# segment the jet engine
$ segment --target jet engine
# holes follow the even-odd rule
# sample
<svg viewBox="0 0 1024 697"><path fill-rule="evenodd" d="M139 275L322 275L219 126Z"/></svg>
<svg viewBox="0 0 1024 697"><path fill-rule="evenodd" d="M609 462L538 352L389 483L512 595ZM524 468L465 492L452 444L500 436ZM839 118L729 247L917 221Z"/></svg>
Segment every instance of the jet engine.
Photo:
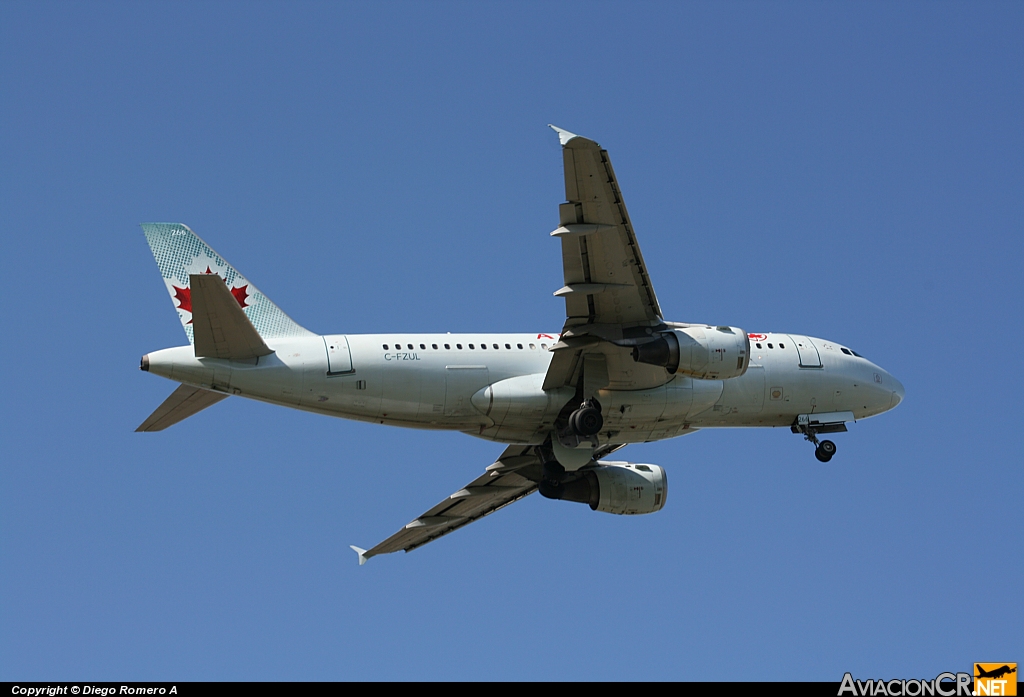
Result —
<svg viewBox="0 0 1024 697"><path fill-rule="evenodd" d="M539 486L540 493L546 497L589 504L591 509L621 515L647 514L660 510L664 505L667 494L667 477L663 468L656 465L600 461L595 466L584 468L575 473L575 478L559 482L543 481Z"/></svg>
<svg viewBox="0 0 1024 697"><path fill-rule="evenodd" d="M634 346L632 354L634 361L665 367L671 375L677 372L699 379L727 379L741 376L745 373L749 362L749 342L746 332L736 327L693 326L659 333L653 341Z"/></svg>

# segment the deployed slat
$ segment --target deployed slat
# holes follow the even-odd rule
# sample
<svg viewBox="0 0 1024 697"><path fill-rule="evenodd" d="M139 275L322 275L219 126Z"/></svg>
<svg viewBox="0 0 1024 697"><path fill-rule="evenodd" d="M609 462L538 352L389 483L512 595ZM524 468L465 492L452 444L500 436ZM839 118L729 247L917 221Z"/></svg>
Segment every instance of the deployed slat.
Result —
<svg viewBox="0 0 1024 697"><path fill-rule="evenodd" d="M195 274L190 276L194 346L196 356L237 360L251 359L272 353L258 333L219 275L211 274Z"/></svg>
<svg viewBox="0 0 1024 697"><path fill-rule="evenodd" d="M146 432L161 431L218 402L228 397L228 395L187 385L181 385L137 428L135 432Z"/></svg>

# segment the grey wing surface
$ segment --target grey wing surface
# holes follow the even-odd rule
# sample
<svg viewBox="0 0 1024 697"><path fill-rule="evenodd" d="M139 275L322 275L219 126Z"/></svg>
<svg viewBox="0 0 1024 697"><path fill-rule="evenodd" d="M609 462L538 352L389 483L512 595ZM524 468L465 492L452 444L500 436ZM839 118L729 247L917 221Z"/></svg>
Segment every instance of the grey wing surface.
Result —
<svg viewBox="0 0 1024 697"><path fill-rule="evenodd" d="M581 355L597 352L614 355L617 344L620 361L609 355L610 381L621 382L615 366L624 361L630 349L622 348L630 339L647 336L652 328L663 326L663 316L607 152L593 141L551 125L558 134L563 152L566 202L559 206L560 226L550 234L561 240L564 286L556 292L566 302L566 320L544 383L544 390L577 383L582 366ZM636 389L664 383L670 376L658 373L642 377L639 384L621 383L622 389ZM601 349L595 346L602 342L610 342Z"/></svg>
<svg viewBox="0 0 1024 697"><path fill-rule="evenodd" d="M359 555L360 565L373 556L402 550L409 552L533 493L537 487L536 482L522 475L521 471L531 466L540 466L540 459L533 452L533 446L509 446L494 464L490 465L483 474L412 521L390 537L368 550L352 547Z"/></svg>
<svg viewBox="0 0 1024 697"><path fill-rule="evenodd" d="M483 474L409 523L393 535L368 550L350 546L359 556L360 565L376 555L402 551L409 552L536 492L542 464L534 445L514 445L508 447L492 465L488 466ZM595 459L606 456L624 446L615 444L605 446L595 453Z"/></svg>
<svg viewBox="0 0 1024 697"><path fill-rule="evenodd" d="M607 324L623 326L649 326L661 323L662 314L607 152L593 141L557 128L563 148L566 202L559 206L560 227L551 234L561 239L565 286L555 293L564 297L566 303L567 327L588 324Z"/></svg>

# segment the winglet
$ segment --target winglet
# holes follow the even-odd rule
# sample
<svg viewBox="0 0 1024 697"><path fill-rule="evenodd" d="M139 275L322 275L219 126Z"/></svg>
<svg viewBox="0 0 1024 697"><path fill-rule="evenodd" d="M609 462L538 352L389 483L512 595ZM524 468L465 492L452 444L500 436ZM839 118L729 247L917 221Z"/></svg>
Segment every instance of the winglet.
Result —
<svg viewBox="0 0 1024 697"><path fill-rule="evenodd" d="M560 128L552 124L547 125L558 134L561 146L565 146L568 142L574 138L581 137L576 134Z"/></svg>
<svg viewBox="0 0 1024 697"><path fill-rule="evenodd" d="M365 564L368 558L365 556L366 550L358 547L354 545L350 545L350 548L356 552L358 556L359 560L359 565Z"/></svg>

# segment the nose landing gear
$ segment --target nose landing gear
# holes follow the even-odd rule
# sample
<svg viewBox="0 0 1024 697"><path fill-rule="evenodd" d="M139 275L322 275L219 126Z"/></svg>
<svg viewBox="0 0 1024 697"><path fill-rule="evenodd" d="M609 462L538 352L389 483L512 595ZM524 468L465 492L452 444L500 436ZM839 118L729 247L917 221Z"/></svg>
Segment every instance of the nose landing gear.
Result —
<svg viewBox="0 0 1024 697"><path fill-rule="evenodd" d="M799 432L803 433L806 440L812 442L815 446L814 456L821 462L826 463L830 461L838 448L832 441L828 440L819 441L817 437L817 430L811 427L802 427Z"/></svg>
<svg viewBox="0 0 1024 697"><path fill-rule="evenodd" d="M826 463L830 461L838 448L832 441L828 440L819 441L817 435L819 430L812 426L800 424L792 427L792 432L803 434L805 439L815 445L815 457L821 462ZM845 426L842 430L846 431Z"/></svg>
<svg viewBox="0 0 1024 697"><path fill-rule="evenodd" d="M845 420L853 420L853 414L845 412L832 414L799 415L791 428L791 432L803 435L805 439L815 445L815 456L821 463L829 462L835 454L837 449L836 445L830 440L819 441L818 434L846 432Z"/></svg>
<svg viewBox="0 0 1024 697"><path fill-rule="evenodd" d="M819 461L824 463L830 461L836 451L836 446L831 440L824 440L817 444L815 451L815 456Z"/></svg>

